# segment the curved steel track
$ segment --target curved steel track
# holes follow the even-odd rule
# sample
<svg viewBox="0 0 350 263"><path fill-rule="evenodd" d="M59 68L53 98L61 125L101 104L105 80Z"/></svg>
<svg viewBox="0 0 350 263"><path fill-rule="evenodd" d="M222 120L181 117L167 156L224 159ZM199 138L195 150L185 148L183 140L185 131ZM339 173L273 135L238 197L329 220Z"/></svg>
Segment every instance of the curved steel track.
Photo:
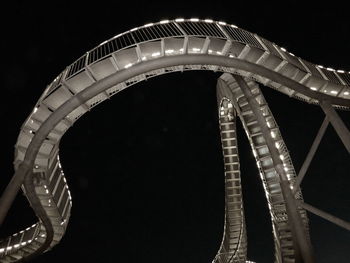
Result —
<svg viewBox="0 0 350 263"><path fill-rule="evenodd" d="M295 172L288 153L272 115L256 82L275 89L289 96L315 105L322 101L327 101L338 109L350 109L350 73L318 66L299 58L273 43L259 36L223 22L194 19L176 19L147 25L134 29L109 39L85 54L68 67L47 87L21 128L15 148L15 171L12 187L5 189L13 197L17 192L15 188L21 186L39 220L38 223L5 239L0 242L0 262L14 262L33 257L50 249L60 241L66 230L72 205L70 192L59 159L59 142L66 131L85 113L106 99L126 88L149 78L171 72L191 70L206 70L226 72L218 81L219 115L225 165L226 199L225 227L223 241L215 260L219 262L244 262L246 258L246 239L237 148L235 142L235 127L236 115L240 118L246 131L259 168L271 214L275 244L275 262L298 262L299 250L292 238L293 230L289 218L290 214L288 210L280 179L281 173L285 175L288 188L294 180ZM252 93L265 121L264 125L257 120L256 105L247 97L247 93ZM266 129L267 125L274 143L276 150L267 145ZM231 74L242 76L247 82L247 87L238 84ZM298 212L306 229L308 225L305 211L299 207ZM272 151L279 152L281 160L277 161L272 156ZM301 199L301 193L296 191L295 198ZM284 166L279 172L276 165Z"/></svg>

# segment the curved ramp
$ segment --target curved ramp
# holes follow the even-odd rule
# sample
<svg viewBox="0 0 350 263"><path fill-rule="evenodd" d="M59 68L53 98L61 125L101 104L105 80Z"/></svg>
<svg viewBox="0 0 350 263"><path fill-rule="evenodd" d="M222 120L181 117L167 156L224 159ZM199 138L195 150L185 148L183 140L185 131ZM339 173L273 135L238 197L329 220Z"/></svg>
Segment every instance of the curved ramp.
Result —
<svg viewBox="0 0 350 263"><path fill-rule="evenodd" d="M270 41L232 25L209 20L189 19L176 19L142 26L111 38L85 54L65 69L47 87L21 128L15 148L15 177L23 184L22 188L40 222L0 242L0 262L12 262L37 255L48 250L58 243L64 234L69 220L72 205L70 192L59 159L59 142L63 135L81 116L106 99L126 88L149 78L170 72L192 70L210 70L236 74L256 81L292 97L315 104L322 100L328 101L335 107L346 109L350 108L350 72L317 66L293 55Z"/></svg>

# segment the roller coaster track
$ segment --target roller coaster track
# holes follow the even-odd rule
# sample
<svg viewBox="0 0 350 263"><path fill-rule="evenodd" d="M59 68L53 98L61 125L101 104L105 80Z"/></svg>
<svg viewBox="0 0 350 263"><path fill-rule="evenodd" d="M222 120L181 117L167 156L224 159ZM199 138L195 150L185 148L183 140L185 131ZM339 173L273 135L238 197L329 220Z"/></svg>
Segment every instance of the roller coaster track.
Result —
<svg viewBox="0 0 350 263"><path fill-rule="evenodd" d="M21 187L40 222L0 241L0 262L16 262L30 259L49 250L59 242L66 231L72 206L71 196L59 158L59 143L66 131L84 114L100 103L126 88L144 80L167 73L191 70L208 70L225 73L219 78L217 88L220 126L225 168L225 225L223 241L214 260L219 263L246 262L247 243L236 137L236 116L240 118L250 142L259 169L271 216L275 246L275 262L314 262L308 231L308 221L305 209L317 211L303 202L299 185L303 176L297 177L287 149L277 125L257 83L270 87L289 96L311 104L320 105L327 117L326 125L331 122L350 153L350 139L349 132L339 118L334 108L346 110L350 108L350 72L328 68L307 62L264 38L229 24L210 20L188 19L174 19L144 25L111 38L85 54L66 68L47 87L21 128L15 148L15 173L0 201L0 222L2 222L18 191ZM349 223L318 211L320 215L334 221L345 228L349 228Z"/></svg>

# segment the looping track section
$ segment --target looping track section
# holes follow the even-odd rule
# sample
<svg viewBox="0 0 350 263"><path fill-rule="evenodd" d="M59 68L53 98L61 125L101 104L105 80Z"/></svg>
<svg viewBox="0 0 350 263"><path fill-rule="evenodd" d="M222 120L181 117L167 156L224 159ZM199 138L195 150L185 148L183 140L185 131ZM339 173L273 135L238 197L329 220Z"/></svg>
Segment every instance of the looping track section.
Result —
<svg viewBox="0 0 350 263"><path fill-rule="evenodd" d="M244 77L248 81L249 91L254 95L273 138L283 160L276 166L281 174L285 174L289 181L294 180L295 173L284 143L270 111L259 89L254 81L275 89L291 97L316 105L321 101L327 101L334 107L341 109L350 109L350 72L318 66L299 58L273 43L259 36L229 24L210 20L188 19L177 19L148 24L118 35L102 43L82 56L62 71L46 88L21 128L15 147L15 176L29 202L39 219L38 223L0 241L0 262L13 262L36 256L50 249L60 241L66 230L72 205L71 194L59 158L59 143L66 131L84 114L100 103L130 86L153 77L167 73L191 70L206 70L229 73ZM241 119L251 143L252 149L257 161L265 189L273 224L276 253L276 262L294 262L295 254L298 250L294 248L289 235L288 212L280 192L280 186L274 165L275 161L270 158L271 147L264 145L265 135L259 134L259 126L253 121L256 115L247 103L238 86L228 75L224 75L219 82L229 86L230 93L221 92L219 106L224 108L224 115L220 117L220 123L223 146L234 141L230 130L235 130L235 115ZM246 243L242 202L232 197L240 194L239 177L238 154L236 150L223 148L226 171L226 217L225 236L216 260L220 261L226 254L236 260L244 260L245 256ZM232 208L240 218L233 227L229 226L230 215ZM303 223L307 226L305 211L299 210ZM236 241L230 244L231 233ZM301 198L301 194L297 192L297 198Z"/></svg>
<svg viewBox="0 0 350 263"><path fill-rule="evenodd" d="M295 262L295 248L292 241L292 232L284 198L280 183L281 179L277 167L281 163L289 185L294 185L296 174L289 154L278 127L259 87L256 82L247 80L247 85L256 102L268 128L268 134L262 129L252 109L256 105L252 105L242 91L242 87L237 83L231 74L224 74L218 79L217 92L219 111L219 117L222 147L225 167L225 224L223 240L215 261L224 263L233 262L245 262L247 245L242 196L236 130L236 117L240 118L252 149L263 185L271 217L275 247L275 262ZM272 152L266 142L268 137L272 137L274 148L278 153L280 162L276 163L272 157ZM308 230L308 222L306 212L299 208L300 215L303 220L304 227ZM295 195L296 199L303 200L299 190Z"/></svg>

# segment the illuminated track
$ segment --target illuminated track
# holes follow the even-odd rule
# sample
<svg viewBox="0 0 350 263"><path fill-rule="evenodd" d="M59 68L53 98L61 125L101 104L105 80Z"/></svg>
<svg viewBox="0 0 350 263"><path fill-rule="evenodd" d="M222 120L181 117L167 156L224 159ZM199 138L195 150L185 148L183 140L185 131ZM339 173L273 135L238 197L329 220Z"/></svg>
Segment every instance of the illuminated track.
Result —
<svg viewBox="0 0 350 263"><path fill-rule="evenodd" d="M13 262L38 255L50 249L58 243L64 234L69 220L72 205L70 192L59 159L59 142L66 131L85 113L101 102L122 90L146 79L166 73L190 70L209 70L230 73L222 76L219 81L219 106L223 108L224 115L220 116L220 123L225 161L226 199L226 213L224 238L215 262L244 262L246 258L246 242L243 209L241 198L238 160L238 152L226 144L235 140L230 131L235 129L235 114L239 116L245 128L258 164L270 210L273 226L275 242L275 262L298 262L298 249L291 237L292 227L279 180L278 173L273 167L276 163L271 152L278 150L289 182L294 182L295 173L287 151L271 113L255 81L275 89L289 96L314 104L325 101L340 109L350 109L350 74L341 70L336 70L315 65L297 57L267 40L229 24L209 20L189 19L178 19L146 25L116 36L85 54L68 67L47 87L22 127L15 148L15 178L22 178L22 189L39 219L38 223L5 239L0 242L0 262ZM277 148L273 150L264 143L267 138L265 133L258 131L263 129L262 123L255 119L256 110L245 92L254 93L264 115ZM248 84L249 89L237 84L230 74L242 76ZM301 215L303 225L307 228L306 212L300 208L297 213ZM230 218L232 208L240 220ZM301 192L295 192L296 199L301 199ZM240 196L237 200L230 202L236 195Z"/></svg>
<svg viewBox="0 0 350 263"><path fill-rule="evenodd" d="M225 228L223 241L218 254L222 262L228 262L231 257L237 262L245 262L241 260L246 260L246 240L240 175L236 131L236 115L240 118L249 140L255 158L257 163L264 188L272 220L275 245L275 262L294 262L294 252L291 229L288 223L288 218L279 178L272 155L266 142L266 135L272 137L274 146L278 151L278 156L281 161L288 180L292 186L295 182L296 174L289 154L273 116L259 88L258 84L253 81L247 81L249 89L258 103L258 110L261 111L269 129L269 134L264 134L260 125L252 109L253 105L248 102L247 97L243 94L242 89L230 74L224 74L219 78L217 90L219 102L219 120L220 124L222 145L225 167L225 183L226 213ZM304 226L308 228L307 216L304 210L300 210ZM300 191L296 193L295 198L301 200L302 198Z"/></svg>

